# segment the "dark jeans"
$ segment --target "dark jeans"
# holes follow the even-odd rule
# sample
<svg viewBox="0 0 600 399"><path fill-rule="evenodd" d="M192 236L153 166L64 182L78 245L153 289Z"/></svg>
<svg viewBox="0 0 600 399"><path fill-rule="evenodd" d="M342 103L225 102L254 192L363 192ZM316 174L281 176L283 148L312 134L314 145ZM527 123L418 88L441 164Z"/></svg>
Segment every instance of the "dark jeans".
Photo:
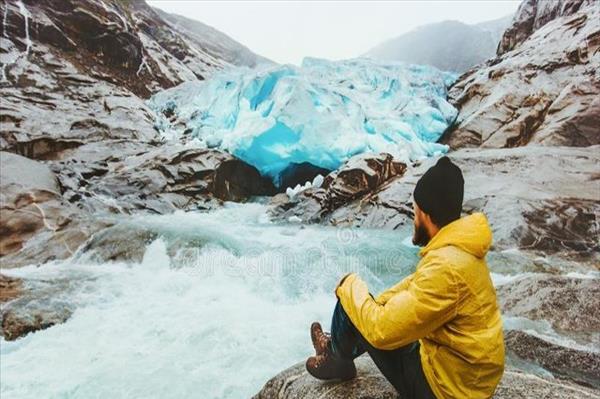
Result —
<svg viewBox="0 0 600 399"><path fill-rule="evenodd" d="M416 342L394 350L383 350L377 349L370 345L351 322L339 301L338 301L335 308L332 319L330 349L334 355L345 359L352 360L364 353L368 353L380 371L399 393L402 399L436 399L427 382L422 369L419 351L420 344Z"/></svg>

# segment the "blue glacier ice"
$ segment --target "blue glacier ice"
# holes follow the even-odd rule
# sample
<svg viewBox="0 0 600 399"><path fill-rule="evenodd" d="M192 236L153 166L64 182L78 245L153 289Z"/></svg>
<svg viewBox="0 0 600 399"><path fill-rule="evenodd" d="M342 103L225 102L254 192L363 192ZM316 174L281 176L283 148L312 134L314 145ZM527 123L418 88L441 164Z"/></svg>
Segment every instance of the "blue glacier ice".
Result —
<svg viewBox="0 0 600 399"><path fill-rule="evenodd" d="M432 67L359 59L336 61L306 58L300 67L288 65L266 67L259 70L244 68L233 68L215 75L209 80L188 82L156 94L147 103L157 114L157 127L166 137L179 137L184 134L191 135L196 145L222 149L255 166L264 175L268 175L278 184L279 173L292 164L306 162L330 170L337 168L351 156L365 152L387 152L407 162L447 151L447 147L436 142L457 116L457 110L446 101L448 87L456 78L455 74L440 71Z"/></svg>

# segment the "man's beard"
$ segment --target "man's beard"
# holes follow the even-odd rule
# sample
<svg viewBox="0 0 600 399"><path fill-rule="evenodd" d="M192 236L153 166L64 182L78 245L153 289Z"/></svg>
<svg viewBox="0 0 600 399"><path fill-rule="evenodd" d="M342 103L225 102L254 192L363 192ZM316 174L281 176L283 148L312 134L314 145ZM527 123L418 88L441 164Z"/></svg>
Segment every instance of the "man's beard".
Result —
<svg viewBox="0 0 600 399"><path fill-rule="evenodd" d="M429 242L430 238L427 231L423 225L418 225L420 226L415 226L414 233L412 241L414 245L422 247L426 246Z"/></svg>

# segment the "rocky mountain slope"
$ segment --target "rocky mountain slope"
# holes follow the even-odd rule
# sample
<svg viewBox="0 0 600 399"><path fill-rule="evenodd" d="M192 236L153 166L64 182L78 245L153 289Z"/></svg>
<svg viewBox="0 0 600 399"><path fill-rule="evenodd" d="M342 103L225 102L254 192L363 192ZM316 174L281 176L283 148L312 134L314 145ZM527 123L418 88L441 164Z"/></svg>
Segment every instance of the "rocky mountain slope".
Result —
<svg viewBox="0 0 600 399"><path fill-rule="evenodd" d="M449 131L444 141L454 148L469 146L497 147L512 147L530 144L580 146L599 145L600 103L600 3L593 0L580 0L553 2L527 0L522 4L514 18L513 25L504 34L496 57L489 60L483 67L472 70L460 77L449 92L450 101L461 110L455 130Z"/></svg>
<svg viewBox="0 0 600 399"><path fill-rule="evenodd" d="M203 79L231 64L221 56L235 61L237 54L227 54L227 47L213 54L197 36L181 34L143 1L126 2L107 0L71 1L67 0L21 1L9 0L0 4L0 14L3 19L0 55L2 63L0 117L1 182L2 186L0 252L3 268L67 257L92 233L107 225L91 215L128 213L136 211L165 212L192 206L209 206L225 199L240 200L249 195L270 193L272 189L252 167L218 151L194 151L178 146L163 147L154 123L154 115L143 99L158 90L173 86L187 80ZM234 182L242 172L247 180Z"/></svg>
<svg viewBox="0 0 600 399"><path fill-rule="evenodd" d="M432 65L442 70L461 73L494 55L503 31L510 23L512 16L507 16L497 20L471 25L456 21L446 21L424 26L384 42L370 50L364 55L377 59L399 61L411 63Z"/></svg>
<svg viewBox="0 0 600 399"><path fill-rule="evenodd" d="M156 8L155 10L170 26L176 32L198 44L208 52L213 55L234 65L242 66L255 67L261 64L272 64L273 61L254 53L245 46L242 45L223 33L199 21L184 17L180 15L168 13Z"/></svg>

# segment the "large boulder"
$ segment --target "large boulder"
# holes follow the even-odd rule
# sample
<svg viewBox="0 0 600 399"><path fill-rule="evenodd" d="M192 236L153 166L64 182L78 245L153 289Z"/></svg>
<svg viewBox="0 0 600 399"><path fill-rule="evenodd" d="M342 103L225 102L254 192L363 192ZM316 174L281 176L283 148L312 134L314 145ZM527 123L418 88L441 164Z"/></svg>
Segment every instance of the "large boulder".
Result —
<svg viewBox="0 0 600 399"><path fill-rule="evenodd" d="M27 240L42 231L54 233L63 229L69 224L72 218L72 209L62 203L61 190L57 178L47 165L29 159L12 153L0 152L0 210L2 214L0 221L0 257L19 251Z"/></svg>
<svg viewBox="0 0 600 399"><path fill-rule="evenodd" d="M519 9L513 22L513 26L506 31L496 58L490 60L482 67L474 69L461 76L449 91L449 101L460 110L456 125L441 140L454 148L469 146L497 147L512 147L536 143L547 145L588 146L600 143L600 135L597 128L600 123L600 34L600 8L595 0L566 0L558 1L526 0Z"/></svg>
<svg viewBox="0 0 600 399"><path fill-rule="evenodd" d="M270 214L274 220L298 220L312 223L317 222L336 223L334 217L336 210L366 201L388 183L405 173L407 166L403 163L395 160L390 154L383 153L381 154L363 154L353 157L338 169L328 174L319 187L311 187L298 193L291 194L281 194L275 197L271 204Z"/></svg>
<svg viewBox="0 0 600 399"><path fill-rule="evenodd" d="M255 395L253 399L314 399L318 398L341 399L373 399L378 398L401 399L393 388L385 379L368 356L362 356L356 360L358 375L355 379L341 383L335 382L325 382L317 380L308 374L303 363L297 364L277 375L267 382L260 392ZM590 399L598 397L598 392L565 381L545 379L515 370L510 369L505 371L503 378L494 396L495 399L537 399L541 398L550 399Z"/></svg>

